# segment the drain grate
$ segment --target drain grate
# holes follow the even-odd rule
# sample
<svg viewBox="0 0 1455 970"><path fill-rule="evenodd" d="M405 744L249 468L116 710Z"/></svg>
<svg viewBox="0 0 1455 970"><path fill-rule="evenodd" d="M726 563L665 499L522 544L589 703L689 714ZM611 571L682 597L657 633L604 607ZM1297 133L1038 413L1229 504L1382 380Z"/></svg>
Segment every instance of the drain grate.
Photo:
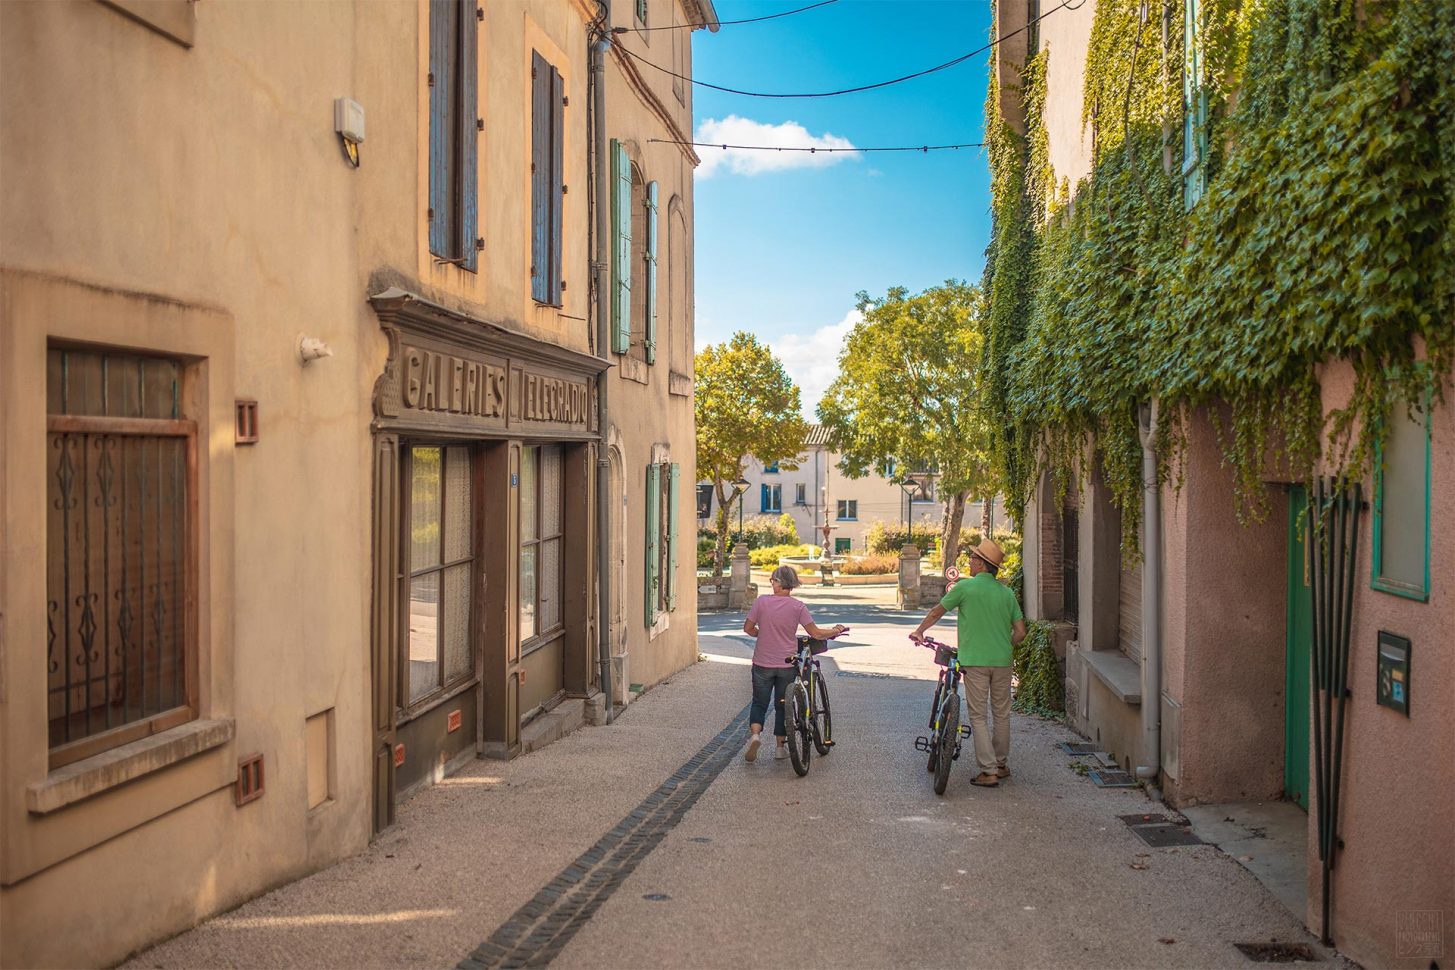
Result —
<svg viewBox="0 0 1455 970"><path fill-rule="evenodd" d="M1267 942L1269 943L1238 943L1234 946L1252 962L1270 963L1317 962L1321 960L1308 945L1299 943Z"/></svg>
<svg viewBox="0 0 1455 970"><path fill-rule="evenodd" d="M1130 830L1143 840L1148 846L1156 848L1178 846L1203 845L1203 841L1186 827L1173 823L1156 823L1132 825Z"/></svg>
<svg viewBox="0 0 1455 970"><path fill-rule="evenodd" d="M1101 749L1097 744L1086 742L1063 742L1057 745L1060 750L1069 755L1083 755L1099 753Z"/></svg>
<svg viewBox="0 0 1455 970"><path fill-rule="evenodd" d="M1131 775L1124 771L1106 769L1108 770L1090 770L1088 775L1098 787L1109 788L1128 788L1137 787L1138 783Z"/></svg>
<svg viewBox="0 0 1455 970"><path fill-rule="evenodd" d="M1174 820L1165 815L1159 814L1131 814L1117 816L1119 820L1130 826L1144 825L1162 823L1168 823Z"/></svg>

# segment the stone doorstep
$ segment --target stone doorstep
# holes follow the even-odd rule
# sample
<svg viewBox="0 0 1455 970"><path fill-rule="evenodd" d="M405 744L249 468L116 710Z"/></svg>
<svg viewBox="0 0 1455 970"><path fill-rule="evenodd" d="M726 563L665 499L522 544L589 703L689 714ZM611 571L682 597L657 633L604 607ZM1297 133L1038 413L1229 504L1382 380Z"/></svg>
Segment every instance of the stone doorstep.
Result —
<svg viewBox="0 0 1455 970"><path fill-rule="evenodd" d="M579 699L567 699L550 711L538 716L521 730L521 754L538 750L576 730L586 724L586 701Z"/></svg>

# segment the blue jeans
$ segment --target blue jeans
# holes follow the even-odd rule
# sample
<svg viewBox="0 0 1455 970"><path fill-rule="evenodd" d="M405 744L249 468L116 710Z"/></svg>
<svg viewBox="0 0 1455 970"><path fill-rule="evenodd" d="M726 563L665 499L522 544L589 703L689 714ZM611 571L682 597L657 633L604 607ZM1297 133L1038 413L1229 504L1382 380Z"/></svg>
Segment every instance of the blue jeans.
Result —
<svg viewBox="0 0 1455 970"><path fill-rule="evenodd" d="M793 667L775 668L764 667L754 664L752 668L752 702L749 723L763 725L771 698L776 700L775 707L774 735L778 737L786 737L785 714L785 704L786 694L794 677Z"/></svg>

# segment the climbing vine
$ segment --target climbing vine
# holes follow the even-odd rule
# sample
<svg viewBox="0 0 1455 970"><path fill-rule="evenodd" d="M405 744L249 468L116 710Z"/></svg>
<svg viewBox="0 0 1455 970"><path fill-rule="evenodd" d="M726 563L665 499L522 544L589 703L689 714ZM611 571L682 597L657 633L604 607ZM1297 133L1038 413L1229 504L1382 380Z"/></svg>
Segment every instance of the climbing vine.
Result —
<svg viewBox="0 0 1455 970"><path fill-rule="evenodd" d="M1046 716L1059 716L1064 714L1064 688L1062 672L1053 645L1054 623L1043 621L1032 621L1027 624L1027 637L1014 648L1013 667L1016 688L1013 706L1019 711Z"/></svg>
<svg viewBox="0 0 1455 970"><path fill-rule="evenodd" d="M1218 423L1220 444L1237 482L1240 514L1261 515L1270 458L1305 480L1322 464L1351 479L1364 476L1393 408L1443 394L1455 354L1455 5L1408 0L1202 0L1199 32L1206 103L1205 194L1188 210L1183 187L1183 21L1181 0L1154 0L1144 21L1139 0L1103 0L1097 5L1085 70L1083 122L1092 139L1092 171L1076 188L1052 185L1043 117L1048 50L1026 62L1019 94L1024 136L1003 119L994 81L987 109L994 220L985 284L992 327L983 364L994 378L987 403L1006 432L994 455L1021 504L1042 472L1084 476L1093 441L1105 482L1122 514L1125 547L1135 551L1140 522L1141 460L1137 407L1153 397L1162 402L1159 479L1169 479L1194 409L1206 408ZM1345 361L1354 373L1354 392L1340 407L1326 412L1320 377L1328 361Z"/></svg>

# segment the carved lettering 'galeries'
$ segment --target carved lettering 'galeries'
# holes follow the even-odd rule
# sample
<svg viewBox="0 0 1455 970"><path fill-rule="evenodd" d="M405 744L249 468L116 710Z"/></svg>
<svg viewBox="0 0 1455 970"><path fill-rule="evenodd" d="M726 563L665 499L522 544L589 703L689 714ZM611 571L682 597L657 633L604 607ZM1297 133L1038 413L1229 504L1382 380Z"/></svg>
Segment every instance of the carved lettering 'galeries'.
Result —
<svg viewBox="0 0 1455 970"><path fill-rule="evenodd" d="M524 379L522 416L527 420L559 422L586 425L589 405L588 388L586 384L553 377L525 374Z"/></svg>
<svg viewBox="0 0 1455 970"><path fill-rule="evenodd" d="M402 402L409 409L499 418L505 414L507 395L507 375L504 368L487 363L407 346L403 352L403 365L400 383Z"/></svg>

